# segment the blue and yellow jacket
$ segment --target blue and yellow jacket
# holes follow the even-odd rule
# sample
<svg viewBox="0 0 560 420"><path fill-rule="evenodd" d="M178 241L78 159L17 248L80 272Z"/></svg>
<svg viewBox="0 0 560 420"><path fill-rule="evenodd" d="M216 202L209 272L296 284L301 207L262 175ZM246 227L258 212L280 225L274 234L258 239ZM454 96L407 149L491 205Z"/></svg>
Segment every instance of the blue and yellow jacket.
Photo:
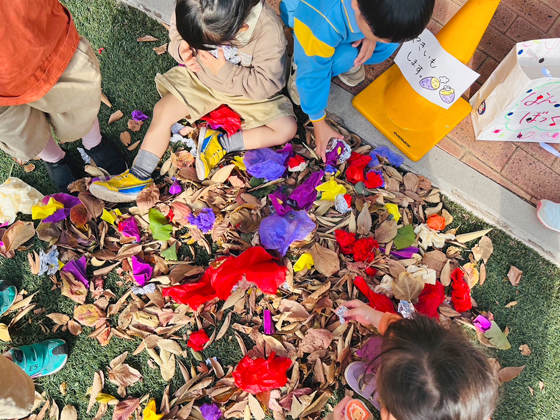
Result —
<svg viewBox="0 0 560 420"><path fill-rule="evenodd" d="M351 6L351 0L282 0L280 7L281 15L285 24L294 29L294 58L297 69L296 85L300 96L302 109L307 113L312 121L324 119L330 88L335 48L344 43L351 43L364 38L356 22L354 11Z"/></svg>

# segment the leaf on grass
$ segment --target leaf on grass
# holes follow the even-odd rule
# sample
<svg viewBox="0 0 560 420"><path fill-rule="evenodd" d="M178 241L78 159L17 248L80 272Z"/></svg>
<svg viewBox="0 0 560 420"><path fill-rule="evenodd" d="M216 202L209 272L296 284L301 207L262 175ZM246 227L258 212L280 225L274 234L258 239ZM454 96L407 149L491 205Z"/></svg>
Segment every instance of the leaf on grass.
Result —
<svg viewBox="0 0 560 420"><path fill-rule="evenodd" d="M7 342L11 342L11 338L9 332L8 326L3 323L0 323L0 341Z"/></svg>
<svg viewBox="0 0 560 420"><path fill-rule="evenodd" d="M60 273L62 280L62 285L61 294L69 298L77 303L81 304L85 303L88 291L84 284L78 280L76 280L72 274L66 271L61 271Z"/></svg>
<svg viewBox="0 0 560 420"><path fill-rule="evenodd" d="M459 235L458 234L455 238L457 242L464 243L468 242L483 236L490 232L492 228L488 229L468 233Z"/></svg>
<svg viewBox="0 0 560 420"><path fill-rule="evenodd" d="M437 275L440 276L443 269L448 262L449 261L446 255L442 252L438 250L433 250L435 251L426 252L422 260L423 264L427 265L427 267L432 269L436 271Z"/></svg>
<svg viewBox="0 0 560 420"><path fill-rule="evenodd" d="M99 372L95 372L94 377L93 383L91 388L89 388L88 393L90 397L87 409L88 415L91 410L96 402L97 397L103 388L104 384L104 377L102 371L97 371Z"/></svg>
<svg viewBox="0 0 560 420"><path fill-rule="evenodd" d="M46 315L46 316L52 320L55 324L63 326L67 324L70 320L70 317L67 315L59 313L53 313Z"/></svg>
<svg viewBox="0 0 560 420"><path fill-rule="evenodd" d="M507 350L511 348L511 345L508 340L506 335L502 331L495 321L491 321L491 328L483 334L490 342L493 345L499 349L503 350Z"/></svg>
<svg viewBox="0 0 560 420"><path fill-rule="evenodd" d="M410 273L406 272L401 272L398 277L394 279L393 284L393 291L395 299L404 300L410 302L418 297L422 291L424 287L424 283L421 278L417 277L413 277Z"/></svg>
<svg viewBox="0 0 560 420"><path fill-rule="evenodd" d="M131 119L129 119L127 125L128 129L133 132L139 132L143 124L143 121L138 121Z"/></svg>
<svg viewBox="0 0 560 420"><path fill-rule="evenodd" d="M147 35L137 38L137 42L151 42L158 41L158 38L156 38L150 35Z"/></svg>
<svg viewBox="0 0 560 420"><path fill-rule="evenodd" d="M387 244L395 238L397 234L397 222L392 219L388 219L380 225L375 231L375 239L381 244Z"/></svg>
<svg viewBox="0 0 560 420"><path fill-rule="evenodd" d="M527 344L522 344L519 348L520 351L523 356L528 356L532 354L532 350L530 348Z"/></svg>
<svg viewBox="0 0 560 420"><path fill-rule="evenodd" d="M112 420L127 420L133 413L140 404L140 400L137 398L130 398L130 397L118 403L115 407L113 415Z"/></svg>
<svg viewBox="0 0 560 420"><path fill-rule="evenodd" d="M110 125L114 122L120 120L124 115L122 111L120 110L115 111L117 112L112 113L107 124Z"/></svg>
<svg viewBox="0 0 560 420"><path fill-rule="evenodd" d="M313 258L314 264L315 269L324 276L329 277L337 273L340 269L340 262L338 256L335 252L316 243L310 250Z"/></svg>
<svg viewBox="0 0 560 420"><path fill-rule="evenodd" d="M505 305L505 308L510 308L517 305L519 303L516 301L512 301Z"/></svg>
<svg viewBox="0 0 560 420"><path fill-rule="evenodd" d="M515 266L511 266L507 276L510 282L514 287L518 286L523 272L516 267Z"/></svg>
<svg viewBox="0 0 560 420"><path fill-rule="evenodd" d="M140 145L141 141L139 140L135 142L126 148L128 149L126 150L132 151L134 150Z"/></svg>
<svg viewBox="0 0 560 420"><path fill-rule="evenodd" d="M485 264L486 263L487 263L489 258L492 254L494 249L493 248L493 244L490 238L486 236L483 236L480 240L478 245L479 249L480 247L481 257Z"/></svg>
<svg viewBox="0 0 560 420"><path fill-rule="evenodd" d="M136 201L137 205L141 210L146 211L152 208L158 202L160 197L160 193L158 187L152 182L149 186L144 188L138 195Z"/></svg>
<svg viewBox="0 0 560 420"><path fill-rule="evenodd" d="M18 220L7 229L3 235L1 240L4 244L5 250L6 252L13 251L17 250L20 246L24 244L29 240L35 235L35 230L33 222L25 222Z"/></svg>
<svg viewBox="0 0 560 420"><path fill-rule="evenodd" d="M71 405L66 405L63 409L61 413L60 420L77 420L77 411L75 407Z"/></svg>
<svg viewBox="0 0 560 420"><path fill-rule="evenodd" d="M125 131L120 134L120 140L122 144L126 147L130 146L130 145L132 141L130 133L127 131Z"/></svg>
<svg viewBox="0 0 560 420"><path fill-rule="evenodd" d="M260 403L259 402L253 395L249 394L248 399L248 405L250 409L251 413L256 420L264 420L266 416L264 411Z"/></svg>
<svg viewBox="0 0 560 420"><path fill-rule="evenodd" d="M171 239L171 234L173 230L173 226L169 223L165 216L158 210L152 207L149 211L149 224L152 235L154 239L159 240L165 241Z"/></svg>
<svg viewBox="0 0 560 420"><path fill-rule="evenodd" d="M357 233L360 235L367 235L371 231L372 225L372 219L371 215L369 211L369 203L365 202L363 206L362 210L358 216L357 221Z"/></svg>
<svg viewBox="0 0 560 420"><path fill-rule="evenodd" d="M25 165L24 164L23 168L26 173L29 173L35 170L35 165L31 163L29 163Z"/></svg>
<svg viewBox="0 0 560 420"><path fill-rule="evenodd" d="M416 240L416 236L414 232L414 228L412 224L409 224L398 229L397 234L394 238L393 242L397 250L403 249L412 246Z"/></svg>
<svg viewBox="0 0 560 420"><path fill-rule="evenodd" d="M106 320L104 312L96 306L92 304L86 304L84 305L80 305L75 307L73 316L79 323L85 326L92 327L99 327L104 324Z"/></svg>
<svg viewBox="0 0 560 420"><path fill-rule="evenodd" d="M479 281L479 285L481 286L485 283L487 275L486 265L483 263L481 263L480 268Z"/></svg>
<svg viewBox="0 0 560 420"><path fill-rule="evenodd" d="M82 333L82 328L80 324L77 322L73 320L70 320L68 323L68 330L72 335L77 336Z"/></svg>
<svg viewBox="0 0 560 420"><path fill-rule="evenodd" d="M109 381L118 387L118 393L123 399L126 395L126 388L134 384L139 381L142 377L141 373L137 370L133 368L129 365L124 363L120 363L108 371L108 377Z"/></svg>
<svg viewBox="0 0 560 420"><path fill-rule="evenodd" d="M153 50L157 55L161 55L168 51L167 50L168 44L166 43L162 45L157 47L154 47Z"/></svg>
<svg viewBox="0 0 560 420"><path fill-rule="evenodd" d="M472 289L472 287L478 283L479 279L479 275L478 271L475 266L471 263L467 263L462 267L465 273L465 275L464 279L471 289Z"/></svg>
<svg viewBox="0 0 560 420"><path fill-rule="evenodd" d="M112 108L112 104L111 103L107 97L102 91L101 93L101 102L102 102L107 106L110 108Z"/></svg>
<svg viewBox="0 0 560 420"><path fill-rule="evenodd" d="M525 369L525 365L518 367L508 367L501 369L498 373L498 379L500 383L503 383L508 382L519 376L521 372Z"/></svg>

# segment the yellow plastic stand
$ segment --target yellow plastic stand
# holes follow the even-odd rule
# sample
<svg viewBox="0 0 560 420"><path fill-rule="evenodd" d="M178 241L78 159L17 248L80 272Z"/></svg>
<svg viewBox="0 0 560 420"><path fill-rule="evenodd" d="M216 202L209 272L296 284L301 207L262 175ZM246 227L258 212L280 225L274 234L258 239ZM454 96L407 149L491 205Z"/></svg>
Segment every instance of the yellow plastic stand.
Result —
<svg viewBox="0 0 560 420"><path fill-rule="evenodd" d="M407 156L414 161L418 161L456 126L464 118L469 114L472 108L468 102L462 98L457 101L447 110L432 103L414 91L402 74L397 65L393 65L353 99L353 106L361 113ZM501 0L469 0L439 32L436 37L445 50L465 64L471 59Z"/></svg>

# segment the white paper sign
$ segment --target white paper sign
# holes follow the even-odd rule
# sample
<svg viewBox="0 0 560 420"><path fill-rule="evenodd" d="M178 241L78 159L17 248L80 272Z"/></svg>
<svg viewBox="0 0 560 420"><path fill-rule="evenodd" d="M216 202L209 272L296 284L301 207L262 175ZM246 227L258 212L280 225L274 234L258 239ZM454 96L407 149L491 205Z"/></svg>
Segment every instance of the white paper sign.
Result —
<svg viewBox="0 0 560 420"><path fill-rule="evenodd" d="M435 36L426 28L420 36L410 41L403 43L395 61L405 78L416 92L433 103L446 109L450 108L453 104L480 75L469 68L442 48Z"/></svg>

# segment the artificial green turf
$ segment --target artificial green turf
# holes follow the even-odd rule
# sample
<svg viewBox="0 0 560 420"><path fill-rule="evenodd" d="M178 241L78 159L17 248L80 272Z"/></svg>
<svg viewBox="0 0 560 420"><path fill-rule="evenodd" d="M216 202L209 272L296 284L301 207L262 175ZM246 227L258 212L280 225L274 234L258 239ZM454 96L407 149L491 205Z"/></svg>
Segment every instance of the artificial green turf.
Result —
<svg viewBox="0 0 560 420"><path fill-rule="evenodd" d="M512 349L505 351L488 351L489 355L495 355L504 366L528 365L520 377L503 386L495 420L521 419L526 420L556 419L560 417L560 314L560 270L500 230L494 230L488 235L494 242L495 251L488 264L488 278L485 285L474 289L473 295L481 310L490 310L501 327L509 326ZM103 78L103 89L113 104L113 110L102 105L100 113L102 132L119 145L130 161L136 152L127 152L118 141L118 134L125 130L128 117L133 110L138 109L150 116L154 104L159 98L153 80L156 73L165 71L175 64L169 55L157 56L151 49L168 41L163 27L140 12L122 5L114 0L63 1L71 11L79 31L90 40L94 49L105 48L99 57ZM124 351L134 352L140 341L128 342L114 337L107 347L101 347L84 333L79 338L59 331L48 337L65 339L69 342L70 356L68 366L53 377L38 379L38 383L59 405L72 404L77 407L80 419L92 418L86 412L88 398L85 394L92 381L95 370L105 370L110 360ZM31 275L26 255L23 251L11 260L0 258L0 279L10 280L20 288L31 292L40 291L35 300L45 313L28 315L10 330L15 345L22 345L45 339L39 324L52 328L54 324L44 315L53 312L60 312L72 315L74 303L61 295L59 290L51 291L52 284L47 276L37 277ZM159 371L147 367L148 358L144 352L137 356L129 356L127 362L142 372L144 380L128 389L129 395L140 397L147 393L159 400L167 384L161 379ZM4 181L9 174L19 177L46 194L55 192L41 164L37 161L37 170L27 174L4 154L0 154L0 181ZM225 365L234 363L242 357L236 342L229 334L204 352L204 357L217 356ZM467 232L487 227L482 222L455 205L447 203L447 207L455 217L455 225L461 225L461 232ZM515 265L524 272L519 288L513 288L506 278L510 265ZM122 110L126 117L108 127L107 122L110 114L117 109ZM162 42L148 43L137 43L135 38L148 34L157 37ZM107 283L116 294L124 292L116 284L116 275L111 274ZM528 344L533 352L531 356L522 356L517 348L522 344ZM171 385L171 393L181 384L178 371ZM104 391L116 395L116 387L107 382ZM73 157L79 158L75 149L78 143L66 146ZM133 140L140 140L146 129L146 124L139 133L132 133ZM519 303L512 308L503 308L507 303L515 300ZM63 395L58 387L66 382L67 394ZM539 379L545 383L544 393L539 390ZM44 247L43 243L35 241L35 249ZM194 359L182 360L187 368ZM531 396L528 386L534 389L535 395Z"/></svg>

